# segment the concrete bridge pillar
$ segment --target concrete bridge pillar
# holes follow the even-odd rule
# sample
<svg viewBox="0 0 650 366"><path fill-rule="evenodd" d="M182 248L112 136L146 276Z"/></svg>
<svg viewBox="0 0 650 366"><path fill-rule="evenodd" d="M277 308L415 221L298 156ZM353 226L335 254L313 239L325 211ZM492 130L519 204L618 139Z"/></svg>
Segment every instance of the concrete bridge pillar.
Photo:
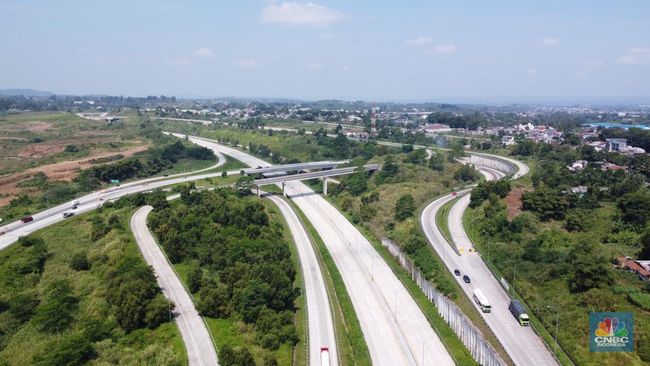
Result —
<svg viewBox="0 0 650 366"><path fill-rule="evenodd" d="M326 195L327 195L327 191L328 177L323 177L322 182L323 180L323 194Z"/></svg>
<svg viewBox="0 0 650 366"><path fill-rule="evenodd" d="M282 188L282 194L286 197L287 195L286 194L285 185L286 187L286 182L282 181L284 182L281 182Z"/></svg>

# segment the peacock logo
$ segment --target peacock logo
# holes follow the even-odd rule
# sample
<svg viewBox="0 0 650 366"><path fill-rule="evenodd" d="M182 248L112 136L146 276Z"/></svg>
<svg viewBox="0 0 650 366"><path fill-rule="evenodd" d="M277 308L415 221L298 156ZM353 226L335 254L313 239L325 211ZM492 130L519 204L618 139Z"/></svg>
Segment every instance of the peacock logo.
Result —
<svg viewBox="0 0 650 366"><path fill-rule="evenodd" d="M628 331L625 326L624 322L619 321L619 319L615 317L609 317L598 323L598 327L595 332L595 337L625 337L628 335Z"/></svg>
<svg viewBox="0 0 650 366"><path fill-rule="evenodd" d="M590 352L634 352L633 325L633 317L632 313L620 312L595 312L590 314L589 320L590 326Z"/></svg>

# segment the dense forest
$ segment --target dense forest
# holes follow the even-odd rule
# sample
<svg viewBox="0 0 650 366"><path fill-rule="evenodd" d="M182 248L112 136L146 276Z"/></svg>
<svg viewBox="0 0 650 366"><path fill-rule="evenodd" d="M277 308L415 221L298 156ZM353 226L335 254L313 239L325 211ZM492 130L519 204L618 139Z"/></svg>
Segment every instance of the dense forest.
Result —
<svg viewBox="0 0 650 366"><path fill-rule="evenodd" d="M299 339L293 323L294 301L301 291L292 286L296 275L289 247L283 236L283 228L279 223L271 221L262 203L250 197L244 197L231 189L222 189L215 191L194 192L184 189L181 193L181 201L155 209L150 218L150 226L172 263L188 265L187 286L197 300L198 311L206 317L241 320L252 334L255 344L269 351L265 353L265 362L274 363L272 351L284 344L294 345ZM220 360L224 365L235 364L237 359L248 359L249 350L244 347L231 348L232 344L220 351Z"/></svg>

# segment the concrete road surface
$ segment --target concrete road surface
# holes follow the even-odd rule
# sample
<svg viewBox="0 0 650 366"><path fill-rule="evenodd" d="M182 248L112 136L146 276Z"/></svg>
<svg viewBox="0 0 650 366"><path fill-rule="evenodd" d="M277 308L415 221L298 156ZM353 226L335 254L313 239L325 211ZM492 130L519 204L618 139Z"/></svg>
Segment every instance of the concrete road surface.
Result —
<svg viewBox="0 0 650 366"><path fill-rule="evenodd" d="M186 173L176 174L166 177L151 178L124 184L118 187L113 187L100 191L94 192L78 198L79 204L78 209L72 209L73 202L72 201L61 204L49 209L30 215L35 219L31 222L23 224L20 220L14 222L0 227L0 251L18 240L19 237L28 235L33 232L63 220L62 214L65 212L71 212L79 214L93 210L97 208L105 202L115 200L123 196L139 192L144 192L171 185L181 183L213 177L221 177L221 172L190 175L210 169L216 168L225 164L225 159L222 154L217 154L219 158L219 162L215 165L208 168ZM227 172L230 174L238 174L239 171Z"/></svg>
<svg viewBox="0 0 650 366"><path fill-rule="evenodd" d="M522 327L508 310L510 297L492 274L485 263L477 252L468 250L474 246L469 240L462 224L462 216L469 203L469 189L457 193L461 196L451 209L448 218L449 229L454 243L457 247L463 249L461 255L457 255L440 231L435 221L437 211L445 204L455 198L450 195L437 199L424 209L421 216L421 223L428 240L443 260L450 271L457 269L461 270L461 276L454 276L467 295L471 300L474 288L480 288L492 306L492 313L482 313L479 307L475 304L477 309L516 365L558 365L557 361L531 327ZM481 167L476 168L489 179L501 179L505 173ZM462 275L468 275L472 281L467 285L462 279Z"/></svg>
<svg viewBox="0 0 650 366"><path fill-rule="evenodd" d="M196 309L190 295L185 288L147 227L146 220L147 216L152 210L152 206L143 206L135 212L130 221L131 229L146 262L152 266L160 286L166 298L175 304L174 319L179 329L186 348L190 366L202 366L219 365L217 355L209 333L205 324Z"/></svg>
<svg viewBox="0 0 650 366"><path fill-rule="evenodd" d="M342 277L358 318L374 365L452 365L454 362L439 338L410 294L383 259L357 229L331 204L304 184L299 182L288 182L285 189L289 196L300 208L316 229L327 247ZM221 152L243 162L249 166L268 165L265 161L235 149L221 145L212 140L190 136L190 141ZM185 136L174 134L179 137Z"/></svg>
<svg viewBox="0 0 650 366"><path fill-rule="evenodd" d="M276 204L287 222L297 248L301 264L305 291L309 330L309 366L320 366L320 351L322 347L328 347L330 356L330 366L338 365L338 355L332 315L324 280L318 260L310 239L305 229L289 204L283 199L277 196L268 195L267 197Z"/></svg>

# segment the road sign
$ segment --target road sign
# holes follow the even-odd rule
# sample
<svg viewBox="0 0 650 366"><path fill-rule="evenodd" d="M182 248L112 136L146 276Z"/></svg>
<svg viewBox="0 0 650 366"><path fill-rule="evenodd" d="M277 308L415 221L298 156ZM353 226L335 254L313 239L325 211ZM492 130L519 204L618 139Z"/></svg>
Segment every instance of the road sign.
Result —
<svg viewBox="0 0 650 366"><path fill-rule="evenodd" d="M110 181L111 184L119 184L120 182L120 180L112 179Z"/></svg>

